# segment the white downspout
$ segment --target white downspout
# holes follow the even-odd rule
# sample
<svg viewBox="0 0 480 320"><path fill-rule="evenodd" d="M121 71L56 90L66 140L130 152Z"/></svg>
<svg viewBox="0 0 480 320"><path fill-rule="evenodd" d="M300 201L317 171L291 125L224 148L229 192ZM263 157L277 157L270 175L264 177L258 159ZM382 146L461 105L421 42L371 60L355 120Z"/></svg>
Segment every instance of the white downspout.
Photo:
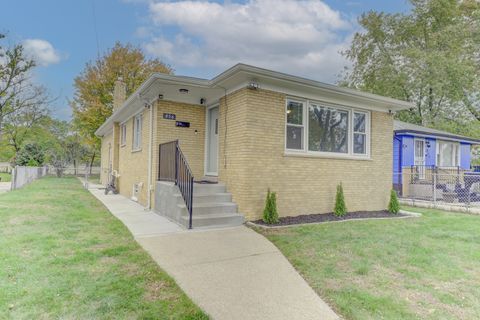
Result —
<svg viewBox="0 0 480 320"><path fill-rule="evenodd" d="M154 104L153 102L149 104L150 110L149 139L148 161L148 172L147 193L148 191L147 200L147 209L151 209L151 203L152 181L152 159L153 137L153 118L154 112L153 108Z"/></svg>

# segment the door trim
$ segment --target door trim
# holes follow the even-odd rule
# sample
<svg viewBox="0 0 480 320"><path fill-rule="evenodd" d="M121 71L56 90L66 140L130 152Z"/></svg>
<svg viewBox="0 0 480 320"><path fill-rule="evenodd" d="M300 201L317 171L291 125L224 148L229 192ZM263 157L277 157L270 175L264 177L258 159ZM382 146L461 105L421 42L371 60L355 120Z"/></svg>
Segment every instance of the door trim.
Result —
<svg viewBox="0 0 480 320"><path fill-rule="evenodd" d="M209 121L209 113L210 109L217 107L218 107L219 112L220 110L220 103L216 103L206 107L205 118L205 134L204 167L204 175L207 176L218 176L218 168L219 160L218 162L219 146L219 140L217 140L217 172L208 172L208 162L209 140L209 132L210 128ZM218 116L220 113L220 112L219 113L218 111Z"/></svg>

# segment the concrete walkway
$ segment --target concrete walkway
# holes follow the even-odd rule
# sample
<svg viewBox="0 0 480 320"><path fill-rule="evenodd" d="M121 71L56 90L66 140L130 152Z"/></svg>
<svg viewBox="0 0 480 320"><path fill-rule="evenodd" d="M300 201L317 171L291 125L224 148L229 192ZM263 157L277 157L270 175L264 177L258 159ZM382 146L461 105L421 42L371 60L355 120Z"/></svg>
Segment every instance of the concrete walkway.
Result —
<svg viewBox="0 0 480 320"><path fill-rule="evenodd" d="M123 223L137 240L140 237L162 235L178 232L185 232L181 227L167 219L149 210L147 210L137 203L119 194L115 195L110 192L109 195L105 195L103 186L89 183L89 191L106 206L109 211Z"/></svg>
<svg viewBox="0 0 480 320"><path fill-rule="evenodd" d="M170 274L193 301L214 319L324 319L339 319L329 307L309 286L274 245L262 236L244 226L222 229L198 230L187 231L163 217L148 211L136 203L120 195L105 195L98 185L90 185L89 191L107 206L109 210L127 226L140 244L166 272Z"/></svg>

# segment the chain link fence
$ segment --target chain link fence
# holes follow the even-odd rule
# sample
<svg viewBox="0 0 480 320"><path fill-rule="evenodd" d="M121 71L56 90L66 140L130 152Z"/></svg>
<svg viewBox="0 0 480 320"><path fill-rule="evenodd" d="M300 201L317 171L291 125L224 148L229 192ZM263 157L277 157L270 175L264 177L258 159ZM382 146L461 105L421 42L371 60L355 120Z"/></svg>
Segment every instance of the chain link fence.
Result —
<svg viewBox="0 0 480 320"><path fill-rule="evenodd" d="M455 167L415 166L402 168L402 172L393 173L393 186L403 204L449 210L454 211L465 211L480 214L480 172L476 172Z"/></svg>
<svg viewBox="0 0 480 320"><path fill-rule="evenodd" d="M49 169L49 170L52 174L56 174L57 169L61 169L61 175L72 176L85 176L86 173L90 176L99 176L102 169L98 166L94 166L90 167L87 165L80 165L76 166L70 165L58 167L51 165L50 164Z"/></svg>

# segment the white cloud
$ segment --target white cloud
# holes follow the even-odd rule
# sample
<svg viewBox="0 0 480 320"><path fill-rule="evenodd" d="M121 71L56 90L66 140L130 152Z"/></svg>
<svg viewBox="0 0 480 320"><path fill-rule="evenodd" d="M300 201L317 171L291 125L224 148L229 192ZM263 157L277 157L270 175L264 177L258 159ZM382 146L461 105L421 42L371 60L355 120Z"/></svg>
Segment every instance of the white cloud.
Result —
<svg viewBox="0 0 480 320"><path fill-rule="evenodd" d="M32 58L38 65L42 66L46 66L60 62L61 58L60 54L55 50L51 43L45 40L39 39L27 39L22 42L26 54Z"/></svg>
<svg viewBox="0 0 480 320"><path fill-rule="evenodd" d="M346 48L352 27L347 19L320 0L249 0L244 3L233 3L229 1L218 3L204 0L198 1L181 0L169 2L151 2L149 8L153 24L158 27L171 27L178 31L174 36L156 35L145 45L147 52L166 60L175 67L208 67L219 70L240 62L305 76L326 81L333 81L346 63L344 59L338 52Z"/></svg>

